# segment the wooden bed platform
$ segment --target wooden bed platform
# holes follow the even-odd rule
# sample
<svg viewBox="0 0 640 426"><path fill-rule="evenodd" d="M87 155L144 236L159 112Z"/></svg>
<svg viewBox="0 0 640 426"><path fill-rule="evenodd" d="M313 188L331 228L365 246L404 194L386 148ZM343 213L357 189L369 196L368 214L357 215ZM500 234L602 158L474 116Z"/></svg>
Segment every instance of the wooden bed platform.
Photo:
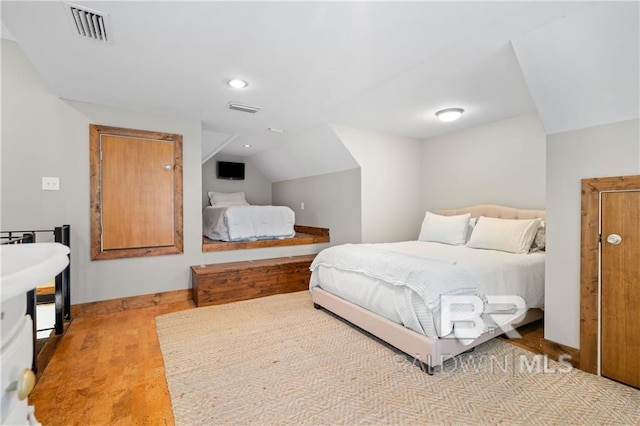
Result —
<svg viewBox="0 0 640 426"><path fill-rule="evenodd" d="M308 289L311 272L309 268L316 254L306 255L204 265L197 265L191 266L192 276L192 298L198 307L221 304L278 294L300 291Z"/></svg>
<svg viewBox="0 0 640 426"><path fill-rule="evenodd" d="M293 238L266 240L233 242L215 241L203 236L202 252L209 252L247 249L271 247L301 245L310 244L325 243L330 242L329 228L312 227L308 226L294 225L294 229L297 233Z"/></svg>

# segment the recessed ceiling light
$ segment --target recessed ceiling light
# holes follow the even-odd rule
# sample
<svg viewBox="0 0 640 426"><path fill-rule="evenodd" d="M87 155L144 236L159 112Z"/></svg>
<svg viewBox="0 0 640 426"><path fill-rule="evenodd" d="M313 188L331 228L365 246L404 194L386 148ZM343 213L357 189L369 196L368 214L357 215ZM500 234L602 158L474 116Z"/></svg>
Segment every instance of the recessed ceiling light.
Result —
<svg viewBox="0 0 640 426"><path fill-rule="evenodd" d="M435 114L438 118L440 120L444 122L449 122L454 121L461 117L462 113L465 111L461 108L448 108L436 112Z"/></svg>
<svg viewBox="0 0 640 426"><path fill-rule="evenodd" d="M253 146L250 144L244 144L243 147L246 148L250 148Z"/></svg>
<svg viewBox="0 0 640 426"><path fill-rule="evenodd" d="M285 133L285 131L281 129L269 127L267 130L275 133Z"/></svg>
<svg viewBox="0 0 640 426"><path fill-rule="evenodd" d="M227 82L227 84L231 87L237 89L241 89L247 87L248 85L248 83L246 81L238 79L232 79Z"/></svg>

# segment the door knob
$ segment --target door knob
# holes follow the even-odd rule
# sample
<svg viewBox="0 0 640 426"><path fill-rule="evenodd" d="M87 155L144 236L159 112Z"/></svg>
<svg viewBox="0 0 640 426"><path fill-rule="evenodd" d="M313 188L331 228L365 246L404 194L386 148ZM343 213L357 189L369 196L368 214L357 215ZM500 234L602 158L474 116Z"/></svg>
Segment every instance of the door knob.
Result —
<svg viewBox="0 0 640 426"><path fill-rule="evenodd" d="M606 241L610 244L614 245L618 245L622 242L622 238L620 235L616 234L610 234L609 236L608 234Z"/></svg>
<svg viewBox="0 0 640 426"><path fill-rule="evenodd" d="M167 171L171 171L173 168L171 164L166 164L164 167L165 170Z"/></svg>
<svg viewBox="0 0 640 426"><path fill-rule="evenodd" d="M9 384L6 391L17 391L17 395L19 400L24 400L30 394L33 389L35 385L36 377L32 370L26 368L21 371L19 379Z"/></svg>

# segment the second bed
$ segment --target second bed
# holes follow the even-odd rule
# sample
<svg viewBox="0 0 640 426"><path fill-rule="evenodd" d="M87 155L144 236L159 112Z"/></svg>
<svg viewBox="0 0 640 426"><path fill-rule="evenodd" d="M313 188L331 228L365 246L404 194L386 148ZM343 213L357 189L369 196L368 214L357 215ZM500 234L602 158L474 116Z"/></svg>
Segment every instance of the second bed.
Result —
<svg viewBox="0 0 640 426"><path fill-rule="evenodd" d="M315 307L321 306L374 335L424 363L429 373L449 359L504 332L541 318L544 299L544 251L528 248L520 253L474 247L473 240L459 244L446 244L430 241L408 241L383 244L347 244L328 248L319 253L312 265L310 287ZM441 215L457 216L462 221L464 214L472 227L481 216L482 225L476 233L476 244L492 223L490 218L523 219L506 225L527 225L529 236L543 227L544 211L515 209L497 206L485 205L458 210L437 212ZM450 322L442 320L442 300L465 301L469 303L446 304L446 318L463 318L465 311L476 312L482 308L482 320L474 320L474 313L469 321L458 321L452 331L448 326ZM470 333L479 321L487 326L476 334ZM474 304L483 303L480 309Z"/></svg>

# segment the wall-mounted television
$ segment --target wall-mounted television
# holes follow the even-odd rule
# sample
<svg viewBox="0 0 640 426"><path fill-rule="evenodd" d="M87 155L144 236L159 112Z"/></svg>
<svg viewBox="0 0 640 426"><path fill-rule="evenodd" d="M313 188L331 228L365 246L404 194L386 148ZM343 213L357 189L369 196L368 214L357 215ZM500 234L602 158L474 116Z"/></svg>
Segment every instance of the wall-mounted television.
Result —
<svg viewBox="0 0 640 426"><path fill-rule="evenodd" d="M216 167L218 179L233 180L245 180L245 163L232 162L222 161L217 161L217 167Z"/></svg>

